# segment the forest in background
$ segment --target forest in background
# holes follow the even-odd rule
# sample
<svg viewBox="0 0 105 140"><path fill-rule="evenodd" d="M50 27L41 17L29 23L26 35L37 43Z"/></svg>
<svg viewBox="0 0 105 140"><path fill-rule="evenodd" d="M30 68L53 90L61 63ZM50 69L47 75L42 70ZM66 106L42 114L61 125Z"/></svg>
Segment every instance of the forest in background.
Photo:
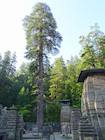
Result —
<svg viewBox="0 0 105 140"><path fill-rule="evenodd" d="M46 49L45 52L47 54L43 54L43 70L44 68L43 75L43 86L44 92L43 96L44 102L44 122L58 122L60 118L59 116L60 112L60 100L69 99L72 107L80 108L81 104L82 84L77 82L79 74L81 70L96 68L105 68L105 34L102 32L97 24L96 24L90 28L90 32L85 35L81 35L79 38L79 42L81 45L81 51L79 56L71 57L70 60L64 61L62 56L58 58L56 58L54 63L51 66L50 64ZM21 69L16 70L16 54L13 54L9 51L5 52L4 57L0 56L0 105L11 107L9 106L15 105L23 116L24 120L29 122L30 121L36 121L37 113L38 87L38 82L37 78L38 74L38 54L40 54L40 50L36 49L32 51L30 48L26 48L28 53L26 57L32 60L27 63L23 63L20 68ZM40 26L46 34L45 42L41 42L48 46L52 47L60 44L61 38L60 34L56 34L55 42L50 42L48 37L47 32L51 30L54 34L50 38L55 35L56 23L52 16L49 8L47 6L47 15L50 22L50 25L52 20L51 28L45 27L44 23L43 26L36 23L38 31ZM43 34L35 36L37 32L32 30L32 33L30 33L30 28L28 28L27 37L28 44L32 47L37 44L32 44L33 35L37 39L42 38ZM26 22L32 23L32 21L27 21L30 19L25 19ZM32 13L30 17L32 18L34 13ZM71 48L72 46L67 45ZM49 30L46 31L45 28ZM48 20L46 20L48 23L49 24ZM29 24L30 26L33 24ZM50 47L48 51L50 51Z"/></svg>

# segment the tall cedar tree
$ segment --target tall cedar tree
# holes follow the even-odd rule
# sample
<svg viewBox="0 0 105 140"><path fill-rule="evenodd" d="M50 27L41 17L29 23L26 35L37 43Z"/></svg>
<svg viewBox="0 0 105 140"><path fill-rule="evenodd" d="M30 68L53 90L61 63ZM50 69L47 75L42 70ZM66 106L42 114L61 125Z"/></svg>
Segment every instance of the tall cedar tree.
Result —
<svg viewBox="0 0 105 140"><path fill-rule="evenodd" d="M37 79L38 95L37 114L37 124L39 129L41 129L43 124L44 117L43 115L44 105L44 101L43 97L44 93L44 63L45 59L48 55L48 53L54 53L58 52L62 39L62 38L59 32L55 30L57 29L57 27L56 22L50 9L48 5L44 3L37 3L33 9L32 14L31 12L30 16L26 16L24 20L24 25L26 33L27 47L26 46L27 52L27 58L31 59L31 61L35 62L36 65L37 63Z"/></svg>

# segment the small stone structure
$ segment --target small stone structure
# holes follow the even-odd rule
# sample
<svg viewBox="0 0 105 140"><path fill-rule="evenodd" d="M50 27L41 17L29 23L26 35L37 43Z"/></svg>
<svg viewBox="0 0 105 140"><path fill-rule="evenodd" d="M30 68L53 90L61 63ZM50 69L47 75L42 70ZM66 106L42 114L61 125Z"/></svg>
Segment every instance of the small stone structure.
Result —
<svg viewBox="0 0 105 140"><path fill-rule="evenodd" d="M63 136L66 136L71 133L71 114L70 105L69 107L70 101L68 100L62 100L61 103L62 107L61 108L61 132Z"/></svg>
<svg viewBox="0 0 105 140"><path fill-rule="evenodd" d="M74 108L73 108L71 112L71 127L72 139L75 140L79 140L79 132L78 134L79 130L79 124L81 116L81 112L80 109Z"/></svg>
<svg viewBox="0 0 105 140"><path fill-rule="evenodd" d="M12 107L8 109L5 107L3 108L0 104L0 140L22 140L22 133L24 125L22 117L19 115L15 107L13 105Z"/></svg>

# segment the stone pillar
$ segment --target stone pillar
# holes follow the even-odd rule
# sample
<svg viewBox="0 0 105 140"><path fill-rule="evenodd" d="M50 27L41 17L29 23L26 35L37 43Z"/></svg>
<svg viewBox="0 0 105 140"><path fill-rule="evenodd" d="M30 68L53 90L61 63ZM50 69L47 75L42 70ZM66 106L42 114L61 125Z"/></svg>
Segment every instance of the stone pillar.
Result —
<svg viewBox="0 0 105 140"><path fill-rule="evenodd" d="M84 116L88 116L92 124L95 128L96 132L99 137L100 140L101 140L105 139L105 69L92 69L88 70L85 70L80 73L78 81L81 82L83 82L83 91L82 95L81 104L82 115Z"/></svg>
<svg viewBox="0 0 105 140"><path fill-rule="evenodd" d="M5 107L3 108L0 104L0 139L5 140L9 139L8 138L8 135L6 130L7 128L7 121L8 115L7 108Z"/></svg>
<svg viewBox="0 0 105 140"><path fill-rule="evenodd" d="M70 134L71 134L71 112L70 105L69 107L70 101L68 100L62 100L61 103L62 104L61 111L61 131L62 135L67 136Z"/></svg>
<svg viewBox="0 0 105 140"><path fill-rule="evenodd" d="M75 109L77 108L73 109L72 108L71 117L71 128L72 136L72 140L79 140L79 132L78 134L79 126L79 122L81 117L81 113L80 109Z"/></svg>
<svg viewBox="0 0 105 140"><path fill-rule="evenodd" d="M0 104L0 140L21 140L22 136L21 137L23 128L24 125L22 117L20 116L19 115L15 107L13 106L7 110L7 109L6 107L2 108Z"/></svg>
<svg viewBox="0 0 105 140"><path fill-rule="evenodd" d="M8 128L7 126L8 138L10 140L16 140L16 135L17 127L16 123L17 119L17 111L15 107L12 107L8 109Z"/></svg>
<svg viewBox="0 0 105 140"><path fill-rule="evenodd" d="M24 127L24 123L23 116L22 116L18 114L17 125L17 140L22 140L23 131Z"/></svg>
<svg viewBox="0 0 105 140"><path fill-rule="evenodd" d="M7 119L8 124L7 128L8 136L8 140L21 140L22 136L21 137L24 125L22 117L18 114L17 110L14 106L8 109L8 121Z"/></svg>

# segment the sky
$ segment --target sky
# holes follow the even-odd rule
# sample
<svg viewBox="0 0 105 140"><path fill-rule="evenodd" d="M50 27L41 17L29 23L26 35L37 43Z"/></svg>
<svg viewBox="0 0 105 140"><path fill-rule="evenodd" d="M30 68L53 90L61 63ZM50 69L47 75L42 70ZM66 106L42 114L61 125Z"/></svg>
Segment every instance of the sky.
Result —
<svg viewBox="0 0 105 140"><path fill-rule="evenodd" d="M5 51L9 50L13 53L14 52L16 52L17 58L17 69L25 60L25 58L24 58L26 50L25 47L26 47L26 43L25 34L23 26L23 20L26 15L30 15L32 11L33 6L38 2L43 2L49 5L50 8L56 21L58 26L57 30L62 34L63 40L61 46L60 53L55 57L58 57L63 56L64 60L70 60L71 56L79 55L81 51L82 48L79 43L79 36L84 35L90 31L90 26L93 26L96 22L100 26L100 30L104 32L105 32L105 0L0 0L0 53L3 55ZM54 56L52 57L51 58L51 62L54 62L55 56Z"/></svg>

